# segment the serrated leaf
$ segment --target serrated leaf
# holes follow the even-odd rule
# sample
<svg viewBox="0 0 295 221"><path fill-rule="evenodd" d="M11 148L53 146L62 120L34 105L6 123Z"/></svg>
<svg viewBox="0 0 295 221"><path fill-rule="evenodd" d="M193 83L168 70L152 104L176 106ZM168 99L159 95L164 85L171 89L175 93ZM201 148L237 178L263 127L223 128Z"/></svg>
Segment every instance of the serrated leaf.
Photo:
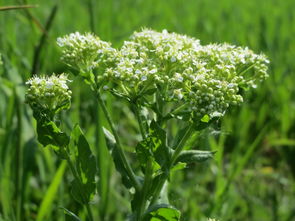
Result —
<svg viewBox="0 0 295 221"><path fill-rule="evenodd" d="M213 157L215 152L210 151L192 150L188 150L186 151L182 151L176 160L176 163L181 162L186 163L203 162Z"/></svg>
<svg viewBox="0 0 295 221"><path fill-rule="evenodd" d="M75 158L76 162L76 169L79 176L82 187L80 187L79 181L75 179L72 183L72 193L74 197L78 202L83 203L89 203L93 197L95 193L96 185L95 178L96 172L97 174L96 162L95 158L91 151L90 147L82 131L78 125L76 125L73 130L71 136L71 149L76 148Z"/></svg>
<svg viewBox="0 0 295 221"><path fill-rule="evenodd" d="M103 127L103 131L105 136L106 142L106 144L111 155L112 155L113 159L116 169L121 175L123 184L124 184L127 189L128 187L128 189L132 187L132 184L128 177L128 174L124 165L122 162L122 161L118 152L118 150L116 146L116 141L113 135L110 131Z"/></svg>
<svg viewBox="0 0 295 221"><path fill-rule="evenodd" d="M155 172L161 168L165 168L170 158L169 147L167 146L166 135L166 131L161 128L155 121L152 121L149 128L149 135L136 146L136 150L137 156L143 170L144 171L145 170L148 159L150 158L152 159L152 163L153 171Z"/></svg>
<svg viewBox="0 0 295 221"><path fill-rule="evenodd" d="M180 219L180 211L176 209L169 205L163 204L159 204L161 205L156 205L149 209L149 213L145 216L144 221L179 221Z"/></svg>

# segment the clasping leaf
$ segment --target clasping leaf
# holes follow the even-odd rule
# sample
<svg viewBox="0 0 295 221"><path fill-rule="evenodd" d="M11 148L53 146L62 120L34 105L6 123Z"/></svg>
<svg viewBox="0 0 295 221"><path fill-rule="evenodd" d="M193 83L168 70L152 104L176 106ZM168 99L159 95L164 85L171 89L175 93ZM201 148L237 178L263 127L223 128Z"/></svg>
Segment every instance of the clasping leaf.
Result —
<svg viewBox="0 0 295 221"><path fill-rule="evenodd" d="M83 203L89 203L93 197L95 193L96 186L95 177L96 172L97 174L96 162L95 158L91 151L90 147L79 125L76 125L73 130L71 136L71 141L70 145L72 150L77 150L75 153L76 166L76 170L80 178L81 188L79 182L79 181L75 179L72 184L73 184L72 189L72 193L74 197L78 202Z"/></svg>

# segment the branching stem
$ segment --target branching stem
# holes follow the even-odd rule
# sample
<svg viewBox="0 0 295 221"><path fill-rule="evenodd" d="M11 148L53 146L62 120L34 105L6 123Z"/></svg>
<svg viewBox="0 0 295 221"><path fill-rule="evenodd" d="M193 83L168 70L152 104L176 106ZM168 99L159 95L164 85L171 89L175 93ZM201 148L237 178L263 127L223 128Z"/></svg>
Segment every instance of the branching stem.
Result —
<svg viewBox="0 0 295 221"><path fill-rule="evenodd" d="M101 107L106 118L113 134L116 141L116 147L120 157L120 159L125 168L127 173L128 173L129 178L133 184L133 185L136 190L136 191L140 191L141 187L141 186L134 173L129 163L128 162L123 150L118 134L115 128L114 124L106 107L104 101L103 101L99 92L96 93L96 94L98 102Z"/></svg>
<svg viewBox="0 0 295 221"><path fill-rule="evenodd" d="M161 176L157 185L155 192L153 193L153 197L150 203L150 207L151 206L154 204L155 204L159 197L163 187L169 176L171 168L174 166L175 161L183 149L186 142L191 135L194 129L193 124L190 124L188 128L186 130L182 137L179 141L173 154L167 171L160 175Z"/></svg>

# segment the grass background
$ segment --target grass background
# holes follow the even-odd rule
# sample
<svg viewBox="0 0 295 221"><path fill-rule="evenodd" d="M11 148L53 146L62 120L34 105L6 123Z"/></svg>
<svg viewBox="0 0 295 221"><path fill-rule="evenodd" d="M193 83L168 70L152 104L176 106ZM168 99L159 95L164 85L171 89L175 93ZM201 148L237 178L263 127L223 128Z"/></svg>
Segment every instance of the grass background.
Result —
<svg viewBox="0 0 295 221"><path fill-rule="evenodd" d="M295 1L291 0L217 0L51 0L0 0L0 6L27 4L38 5L38 7L30 9L0 11L0 51L4 64L0 69L0 221L9 221L54 220L59 221L65 220L61 206L74 211L85 221L85 212L71 199L69 185L71 178L64 162L59 161L52 151L42 148L36 141L34 122L31 111L24 102L25 81L34 74L49 73L60 73L68 70L59 60L60 54L55 43L56 37L76 31L91 31L118 47L134 30L138 30L142 27L149 27L158 30L166 29L199 38L203 44L214 42L227 42L238 45L247 46L257 52L263 52L269 56L270 62L269 79L253 91L248 92L244 104L229 111L218 129L210 129L201 134L199 138L191 141L194 148L219 150L213 160L204 164L196 164L182 172L174 172L170 188L170 201L183 212L182 219L186 221L204 220L208 217L218 218L223 221L237 220L244 221L295 221L295 215L295 102L294 98L295 66ZM69 129L75 122L80 122L95 152L101 169L98 184L99 194L92 206L97 220L121 221L126 219L130 200L128 192L121 187L120 180L108 155L100 132L96 123L105 124L90 91L71 75L73 80L71 86L74 93L72 110L63 116L65 129ZM109 96L107 105L112 113L127 148L136 142L136 137L130 137L129 132L139 133L134 126L133 113L126 107Z"/></svg>

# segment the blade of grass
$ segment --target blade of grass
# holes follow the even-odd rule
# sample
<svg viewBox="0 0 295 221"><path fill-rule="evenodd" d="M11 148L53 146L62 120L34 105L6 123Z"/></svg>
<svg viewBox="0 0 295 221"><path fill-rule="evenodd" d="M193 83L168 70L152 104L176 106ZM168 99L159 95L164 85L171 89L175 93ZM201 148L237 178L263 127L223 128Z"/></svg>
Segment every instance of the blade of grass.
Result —
<svg viewBox="0 0 295 221"><path fill-rule="evenodd" d="M38 211L37 218L36 220L38 221L42 221L49 217L49 215L51 214L51 210L55 197L56 199L58 188L59 186L62 181L63 177L66 167L67 164L66 161L62 161L51 183L44 197L40 207Z"/></svg>
<svg viewBox="0 0 295 221"><path fill-rule="evenodd" d="M22 106L20 105L20 101L18 96L15 91L14 95L16 103L15 104L17 108L16 109L17 124L15 140L15 150L16 148L15 155L15 189L16 209L16 220L18 221L22 220L23 215L22 214L22 207L23 209L22 201L23 203L22 196L22 188L21 190L22 184L23 166L23 162L22 141L22 112Z"/></svg>

